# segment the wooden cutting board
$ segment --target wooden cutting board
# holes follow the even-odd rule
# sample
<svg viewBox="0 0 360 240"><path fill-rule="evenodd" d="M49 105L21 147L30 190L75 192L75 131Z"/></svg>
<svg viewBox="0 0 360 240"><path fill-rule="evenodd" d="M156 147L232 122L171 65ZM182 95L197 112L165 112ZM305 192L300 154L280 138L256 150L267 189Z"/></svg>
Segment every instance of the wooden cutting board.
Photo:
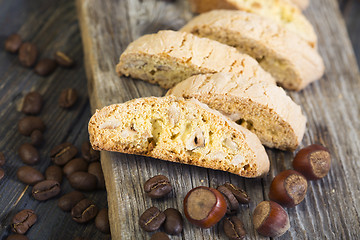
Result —
<svg viewBox="0 0 360 240"><path fill-rule="evenodd" d="M288 209L292 228L279 239L356 239L360 234L359 208L360 204L360 175L358 175L360 150L360 116L359 112L360 98L360 80L357 65L344 23L339 10L336 0L313 0L310 8L306 11L306 15L314 25L319 37L319 50L325 61L326 73L322 79L298 93L293 92L289 93L296 103L301 104L308 119L307 129L301 146L319 142L328 147L332 153L333 159L332 169L328 176L322 180L310 183L306 200L294 209ZM193 187L202 185L214 187L229 181L245 189L252 198L251 204L242 206L239 215L251 239L261 238L255 231L251 222L252 211L258 203L268 198L269 185L276 174L283 170L290 168L294 153L267 149L271 163L270 175L262 179L246 179L224 172L162 161L145 157L105 152L100 153L107 187L112 239L150 239L151 234L144 232L138 225L139 216L149 207L156 206L163 210L169 207L175 207L183 213L182 201L187 192ZM173 3L156 0L78 0L77 5L83 40L89 93L92 110L114 103L122 102L139 97L164 95L165 91L159 87L142 81L117 76L114 69L119 57L130 42L147 33L154 33L161 29L179 29L191 17L186 0L179 0ZM143 184L148 178L158 174L163 174L169 177L174 187L174 191L168 198L160 200L152 200L146 197L143 190ZM180 235L171 239L226 239L220 225L206 230L196 228L185 221L184 232Z"/></svg>

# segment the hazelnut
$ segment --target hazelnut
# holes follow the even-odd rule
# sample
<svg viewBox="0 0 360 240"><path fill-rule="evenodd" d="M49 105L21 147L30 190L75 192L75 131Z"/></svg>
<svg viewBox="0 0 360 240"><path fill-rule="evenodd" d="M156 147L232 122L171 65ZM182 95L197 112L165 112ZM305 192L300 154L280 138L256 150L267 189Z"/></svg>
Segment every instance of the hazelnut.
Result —
<svg viewBox="0 0 360 240"><path fill-rule="evenodd" d="M186 143L186 150L187 150L191 151L196 149L197 148L206 146L205 145L205 138L203 132L199 129L197 129L189 138Z"/></svg>
<svg viewBox="0 0 360 240"><path fill-rule="evenodd" d="M215 189L203 186L201 186L193 189L188 192L184 200L184 212L187 219L193 224L199 227L204 228L209 228L213 226L221 220L225 214L227 209L227 205L226 201L224 197L220 192Z"/></svg>
<svg viewBox="0 0 360 240"><path fill-rule="evenodd" d="M300 150L296 155L293 161L293 165L294 169L302 174L309 180L317 180L325 177L328 173L331 167L331 156L327 148L317 144L313 144Z"/></svg>
<svg viewBox="0 0 360 240"><path fill-rule="evenodd" d="M296 171L292 170L287 170L278 174L273 180L271 184L270 189L269 196L270 200L274 201L280 204L285 207L293 207L297 205L302 202L305 197L307 190L307 186L308 186L306 178L302 175Z"/></svg>
<svg viewBox="0 0 360 240"><path fill-rule="evenodd" d="M264 236L269 237L278 237L284 234L290 227L289 219L288 215L284 209L278 204L274 202L270 201L264 201L258 204L253 213L253 222L254 226L258 233Z"/></svg>

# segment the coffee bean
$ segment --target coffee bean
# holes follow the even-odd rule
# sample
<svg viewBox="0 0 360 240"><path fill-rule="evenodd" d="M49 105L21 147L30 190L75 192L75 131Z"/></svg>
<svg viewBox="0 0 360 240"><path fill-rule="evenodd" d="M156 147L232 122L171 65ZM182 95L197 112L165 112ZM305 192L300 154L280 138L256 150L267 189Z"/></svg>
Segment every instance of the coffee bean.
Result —
<svg viewBox="0 0 360 240"><path fill-rule="evenodd" d="M181 213L176 209L172 208L169 208L165 210L164 213L166 216L166 218L164 224L163 224L165 232L168 234L172 235L176 235L182 232L183 228L183 221Z"/></svg>
<svg viewBox="0 0 360 240"><path fill-rule="evenodd" d="M108 214L108 209L106 208L104 208L100 210L95 219L95 224L96 228L100 230L101 232L106 233L110 233L110 228Z"/></svg>
<svg viewBox="0 0 360 240"><path fill-rule="evenodd" d="M25 95L21 111L26 114L35 114L33 115L39 114L42 108L43 104L43 99L40 93L33 91L34 92L29 92L29 93Z"/></svg>
<svg viewBox="0 0 360 240"><path fill-rule="evenodd" d="M11 227L12 227L12 231L19 234L25 234L29 229L31 227L35 224L37 220L37 216L34 211L29 209L26 209L19 212L13 217Z"/></svg>
<svg viewBox="0 0 360 240"><path fill-rule="evenodd" d="M61 166L66 164L68 162L75 157L78 151L77 148L70 143L69 142L65 142L65 143L55 146L50 152L50 156L53 162L56 164Z"/></svg>
<svg viewBox="0 0 360 240"><path fill-rule="evenodd" d="M57 66L57 64L55 60L47 58L46 58L39 60L34 69L35 73L36 73L41 76L45 76L49 75L53 72L54 72Z"/></svg>
<svg viewBox="0 0 360 240"><path fill-rule="evenodd" d="M100 159L100 152L95 150L91 147L91 145L89 141L85 142L84 142L81 147L81 150L83 158L89 162L99 161Z"/></svg>
<svg viewBox="0 0 360 240"><path fill-rule="evenodd" d="M45 180L43 181L38 183L34 186L32 190L32 194L35 199L40 201L44 201L54 197L58 195L60 193L61 189L60 190L60 185L57 181L53 180Z"/></svg>
<svg viewBox="0 0 360 240"><path fill-rule="evenodd" d="M12 34L6 39L5 44L5 50L9 52L14 53L18 52L19 49L22 43L22 40L20 35L18 34Z"/></svg>
<svg viewBox="0 0 360 240"><path fill-rule="evenodd" d="M1 181L3 177L4 179L5 173L4 168L3 170L0 166L0 181Z"/></svg>
<svg viewBox="0 0 360 240"><path fill-rule="evenodd" d="M23 118L18 122L18 127L19 133L26 136L30 136L33 131L36 130L36 129L42 131L40 132L44 132L45 128L46 128L44 123L41 118L33 116L27 116Z"/></svg>
<svg viewBox="0 0 360 240"><path fill-rule="evenodd" d="M59 106L63 108L69 108L73 106L76 102L78 97L77 90L72 88L67 88L63 90L62 91L59 98Z"/></svg>
<svg viewBox="0 0 360 240"><path fill-rule="evenodd" d="M223 226L226 236L231 240L238 240L242 239L246 236L246 232L243 227L243 224L239 218L235 216L231 216L230 218L226 218L225 217Z"/></svg>
<svg viewBox="0 0 360 240"><path fill-rule="evenodd" d="M37 59L38 53L37 47L33 44L29 42L24 42L26 43L22 43L19 50L19 60L21 64L25 67L32 67L35 63Z"/></svg>
<svg viewBox="0 0 360 240"><path fill-rule="evenodd" d="M152 235L150 240L170 240L170 238L165 233L161 232L158 232Z"/></svg>
<svg viewBox="0 0 360 240"><path fill-rule="evenodd" d="M31 140L31 144L34 146L38 147L42 145L44 141L42 132L41 131L36 129L36 130L33 131L30 136Z"/></svg>
<svg viewBox="0 0 360 240"><path fill-rule="evenodd" d="M1 152L0 153L0 167L4 165L6 161L4 154Z"/></svg>
<svg viewBox="0 0 360 240"><path fill-rule="evenodd" d="M75 189L85 191L91 191L96 189L97 187L97 177L92 174L85 172L74 172L76 173L72 173L68 178L70 185Z"/></svg>
<svg viewBox="0 0 360 240"><path fill-rule="evenodd" d="M38 150L28 143L23 143L19 148L18 152L21 159L25 164L33 165L39 162L40 158L39 155Z"/></svg>
<svg viewBox="0 0 360 240"><path fill-rule="evenodd" d="M155 207L150 207L152 208L147 209L140 217L139 221L140 227L144 230L148 232L152 232L158 230L165 220L166 217L164 213L159 210L159 209Z"/></svg>
<svg viewBox="0 0 360 240"><path fill-rule="evenodd" d="M239 208L239 203L235 196L234 195L226 186L222 185L218 187L217 190L222 193L225 198L227 205L227 214L236 214L236 213Z"/></svg>
<svg viewBox="0 0 360 240"><path fill-rule="evenodd" d="M73 220L79 223L84 223L89 221L96 217L98 210L97 206L88 199L83 199L73 207L71 211L71 215Z"/></svg>
<svg viewBox="0 0 360 240"><path fill-rule="evenodd" d="M225 183L224 186L228 188L234 195L238 201L239 203L244 204L248 204L250 202L250 198L246 192L245 191L230 183Z"/></svg>
<svg viewBox="0 0 360 240"><path fill-rule="evenodd" d="M66 176L70 176L72 173L81 171L83 172L87 171L88 167L88 163L82 158L76 158L71 160L64 166L63 171Z"/></svg>
<svg viewBox="0 0 360 240"><path fill-rule="evenodd" d="M71 192L66 194L61 197L58 202L58 206L64 211L69 211L79 202L85 198L84 194L78 191L73 191Z"/></svg>
<svg viewBox="0 0 360 240"><path fill-rule="evenodd" d="M74 66L75 62L74 60L69 57L64 53L60 51L57 51L54 56L56 61L60 66L65 67L70 67Z"/></svg>
<svg viewBox="0 0 360 240"><path fill-rule="evenodd" d="M101 167L101 163L99 162L94 162L89 164L88 171L89 173L94 175L97 179L97 185L98 189L105 189L105 184L104 175Z"/></svg>
<svg viewBox="0 0 360 240"><path fill-rule="evenodd" d="M145 194L151 198L160 198L166 196L172 189L172 187L169 180L166 176L160 175L156 175L158 176L155 176L146 181L144 185Z"/></svg>
<svg viewBox="0 0 360 240"><path fill-rule="evenodd" d="M5 239L8 240L29 240L29 238L24 235L18 234L12 234L14 235L10 235Z"/></svg>
<svg viewBox="0 0 360 240"><path fill-rule="evenodd" d="M63 177L62 169L58 166L56 165L52 165L48 167L45 172L45 176L46 180L54 180L61 184Z"/></svg>
<svg viewBox="0 0 360 240"><path fill-rule="evenodd" d="M32 167L28 166L21 166L17 171L17 178L22 182L29 185L34 185L44 180L45 178L43 174L38 170Z"/></svg>

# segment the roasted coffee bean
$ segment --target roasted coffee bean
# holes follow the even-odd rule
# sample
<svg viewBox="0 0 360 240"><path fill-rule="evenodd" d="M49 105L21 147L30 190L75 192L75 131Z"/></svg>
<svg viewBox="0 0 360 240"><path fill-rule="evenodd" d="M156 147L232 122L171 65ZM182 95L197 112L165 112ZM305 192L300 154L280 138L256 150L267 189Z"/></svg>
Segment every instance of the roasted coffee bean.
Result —
<svg viewBox="0 0 360 240"><path fill-rule="evenodd" d="M75 157L78 151L77 148L70 143L68 142L61 144L54 147L50 152L50 156L53 162L56 164L61 166L66 164L68 162Z"/></svg>
<svg viewBox="0 0 360 240"><path fill-rule="evenodd" d="M29 240L29 238L24 235L20 234L12 234L14 235L10 235L5 239L8 240Z"/></svg>
<svg viewBox="0 0 360 240"><path fill-rule="evenodd" d="M172 187L169 180L166 176L160 175L156 175L158 176L155 176L146 181L144 185L145 194L151 198L160 198L166 196L172 189Z"/></svg>
<svg viewBox="0 0 360 240"><path fill-rule="evenodd" d="M46 180L54 180L61 184L63 177L62 169L58 166L56 165L52 165L48 167L45 172L45 176Z"/></svg>
<svg viewBox="0 0 360 240"><path fill-rule="evenodd" d="M19 60L21 64L25 67L32 67L35 63L37 59L38 53L37 47L34 44L27 42L23 43L22 43L19 50Z"/></svg>
<svg viewBox="0 0 360 240"><path fill-rule="evenodd" d="M71 160L64 166L63 171L66 176L70 176L72 173L82 171L80 172L84 172L87 171L88 167L88 163L82 158L76 158Z"/></svg>
<svg viewBox="0 0 360 240"><path fill-rule="evenodd" d="M44 132L45 128L46 128L44 123L41 119L41 118L33 116L27 116L23 118L18 122L18 127L19 133L26 136L30 136L33 131L36 130L36 129L42 131L40 132Z"/></svg>
<svg viewBox="0 0 360 240"><path fill-rule="evenodd" d="M4 154L1 152L0 153L0 167L4 165L6 161Z"/></svg>
<svg viewBox="0 0 360 240"><path fill-rule="evenodd" d="M152 208L147 209L140 217L139 221L140 227L144 230L148 232L152 232L158 230L165 220L166 217L164 213L159 210L159 209L155 207L150 207Z"/></svg>
<svg viewBox="0 0 360 240"><path fill-rule="evenodd" d="M69 108L73 106L76 102L78 97L77 90L72 88L67 88L63 90L62 91L59 98L59 106L63 108Z"/></svg>
<svg viewBox="0 0 360 240"><path fill-rule="evenodd" d="M79 223L84 223L89 221L96 217L98 210L97 206L88 199L83 199L73 207L71 211L71 215L73 220Z"/></svg>
<svg viewBox="0 0 360 240"><path fill-rule="evenodd" d="M37 216L34 211L29 209L26 209L19 212L13 217L11 227L12 227L12 231L19 234L24 234L35 224L37 220Z"/></svg>
<svg viewBox="0 0 360 240"><path fill-rule="evenodd" d="M158 232L152 235L150 240L170 240L170 238L165 233L161 232Z"/></svg>
<svg viewBox="0 0 360 240"><path fill-rule="evenodd" d="M239 203L244 204L248 204L250 202L250 198L246 192L245 191L230 183L225 183L224 186L228 188L234 195L239 202Z"/></svg>
<svg viewBox="0 0 360 240"><path fill-rule="evenodd" d="M22 106L21 111L26 114L39 114L42 108L43 104L43 99L40 93L33 91L34 92L29 92L29 93L25 95Z"/></svg>
<svg viewBox="0 0 360 240"><path fill-rule="evenodd" d="M34 185L44 180L45 178L43 174L38 170L32 167L28 166L21 166L17 171L17 178L22 182L29 185Z"/></svg>
<svg viewBox="0 0 360 240"><path fill-rule="evenodd" d="M95 150L91 147L91 145L89 141L85 142L84 142L81 147L81 150L83 158L89 162L99 161L100 159L100 152Z"/></svg>
<svg viewBox="0 0 360 240"><path fill-rule="evenodd" d="M54 72L57 66L57 64L55 60L47 58L46 58L39 60L34 69L35 73L36 73L41 76L45 76L49 75L53 72Z"/></svg>
<svg viewBox="0 0 360 240"><path fill-rule="evenodd" d="M176 209L172 208L169 208L165 210L164 213L166 216L166 218L164 224L163 224L165 232L168 234L172 235L176 235L182 232L183 228L183 221L181 213Z"/></svg>
<svg viewBox="0 0 360 240"><path fill-rule="evenodd" d="M55 59L58 64L63 67L70 67L74 66L75 62L74 60L69 57L64 53L60 51L57 51L54 56Z"/></svg>
<svg viewBox="0 0 360 240"><path fill-rule="evenodd" d="M73 191L71 192L66 194L61 197L58 202L58 206L64 211L69 211L79 202L85 198L84 194L78 191Z"/></svg>
<svg viewBox="0 0 360 240"><path fill-rule="evenodd" d="M31 144L34 146L38 147L42 145L44 141L42 132L39 130L34 130L31 134L30 136L31 140Z"/></svg>
<svg viewBox="0 0 360 240"><path fill-rule="evenodd" d="M3 177L4 179L5 173L4 168L3 170L0 166L0 179L1 181Z"/></svg>
<svg viewBox="0 0 360 240"><path fill-rule="evenodd" d="M76 173L72 173L68 178L70 185L75 189L85 191L91 191L96 189L97 187L97 177L92 174L85 172L74 172Z"/></svg>
<svg viewBox="0 0 360 240"><path fill-rule="evenodd" d="M243 226L243 224L241 220L237 217L236 216L232 216L228 218L226 218L224 219L224 223L223 225L224 231L227 237L231 240L239 240L243 239L246 235L246 232Z"/></svg>
<svg viewBox="0 0 360 240"><path fill-rule="evenodd" d="M236 213L239 208L239 203L237 199L236 199L234 195L226 186L222 185L217 188L218 192L219 191L223 194L227 203L227 214L236 214Z"/></svg>
<svg viewBox="0 0 360 240"><path fill-rule="evenodd" d="M95 224L96 228L100 230L101 232L106 233L110 233L110 228L108 214L108 209L106 208L104 208L100 210L95 219Z"/></svg>
<svg viewBox="0 0 360 240"><path fill-rule="evenodd" d="M12 34L6 39L5 44L5 50L9 52L14 53L18 52L19 49L22 43L22 40L20 35L18 34Z"/></svg>
<svg viewBox="0 0 360 240"><path fill-rule="evenodd" d="M92 162L94 163L90 163L88 169L88 173L93 174L97 179L97 185L98 189L105 189L105 184L104 175L101 167L101 163L99 162Z"/></svg>
<svg viewBox="0 0 360 240"><path fill-rule="evenodd" d="M35 199L40 201L44 201L54 197L58 195L60 193L61 189L60 190L60 185L57 181L53 180L45 180L43 181L38 183L34 186L32 190L32 194Z"/></svg>
<svg viewBox="0 0 360 240"><path fill-rule="evenodd" d="M18 152L21 159L25 164L33 165L39 162L40 158L39 155L38 150L28 143L23 143L19 148Z"/></svg>

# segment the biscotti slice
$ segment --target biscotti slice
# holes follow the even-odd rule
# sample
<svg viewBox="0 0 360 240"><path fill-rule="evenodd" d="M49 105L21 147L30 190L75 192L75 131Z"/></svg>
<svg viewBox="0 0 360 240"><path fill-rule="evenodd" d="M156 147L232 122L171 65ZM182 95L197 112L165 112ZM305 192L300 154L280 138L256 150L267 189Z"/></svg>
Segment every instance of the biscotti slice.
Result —
<svg viewBox="0 0 360 240"><path fill-rule="evenodd" d="M297 34L302 38L306 40L311 47L316 47L317 43L317 37L312 25L305 17L297 6L293 3L287 0L189 0L191 6L193 11L198 13L202 13L217 9L235 9L253 13L267 18L269 22L274 22Z"/></svg>
<svg viewBox="0 0 360 240"><path fill-rule="evenodd" d="M141 37L130 44L120 57L120 61L116 68L119 75L129 76L147 81L151 83L156 83L166 89L170 88L182 81L193 75L207 73L228 72L232 72L236 74L243 73L251 75L258 75L260 80L275 83L275 81L269 73L265 72L253 58L245 54L241 54L234 48L206 38L201 38L185 32L178 32L167 30L169 31L161 31L156 34L146 35Z"/></svg>
<svg viewBox="0 0 360 240"><path fill-rule="evenodd" d="M111 105L97 111L90 120L89 125L90 141L94 149L134 154L148 156L174 162L189 164L212 169L227 171L245 177L258 177L267 173L269 169L269 159L263 146L255 134L236 124L218 112L209 108L195 99L189 100L170 96L159 98L153 97L136 99L122 104Z"/></svg>
<svg viewBox="0 0 360 240"><path fill-rule="evenodd" d="M295 150L303 138L306 124L306 118L302 113L300 106L293 102L291 98L287 96L283 89L274 85L263 83L255 82L243 76L238 76L228 73L219 73L194 76L180 83L168 91L167 95L173 95L188 98L194 98L208 105L209 107L217 110L251 131L257 135L263 144L271 148L277 148L283 150Z"/></svg>
<svg viewBox="0 0 360 240"><path fill-rule="evenodd" d="M304 10L309 6L310 0L291 0L291 1L303 10Z"/></svg>
<svg viewBox="0 0 360 240"><path fill-rule="evenodd" d="M231 10L216 10L199 15L194 18L180 30L194 34L201 37L206 37L237 48L240 52L248 54L257 60L263 69L269 72L282 87L292 90L301 90L310 83L320 78L324 72L324 64L322 59L317 50L311 47L301 38L292 32L265 18L254 14L241 11Z"/></svg>

